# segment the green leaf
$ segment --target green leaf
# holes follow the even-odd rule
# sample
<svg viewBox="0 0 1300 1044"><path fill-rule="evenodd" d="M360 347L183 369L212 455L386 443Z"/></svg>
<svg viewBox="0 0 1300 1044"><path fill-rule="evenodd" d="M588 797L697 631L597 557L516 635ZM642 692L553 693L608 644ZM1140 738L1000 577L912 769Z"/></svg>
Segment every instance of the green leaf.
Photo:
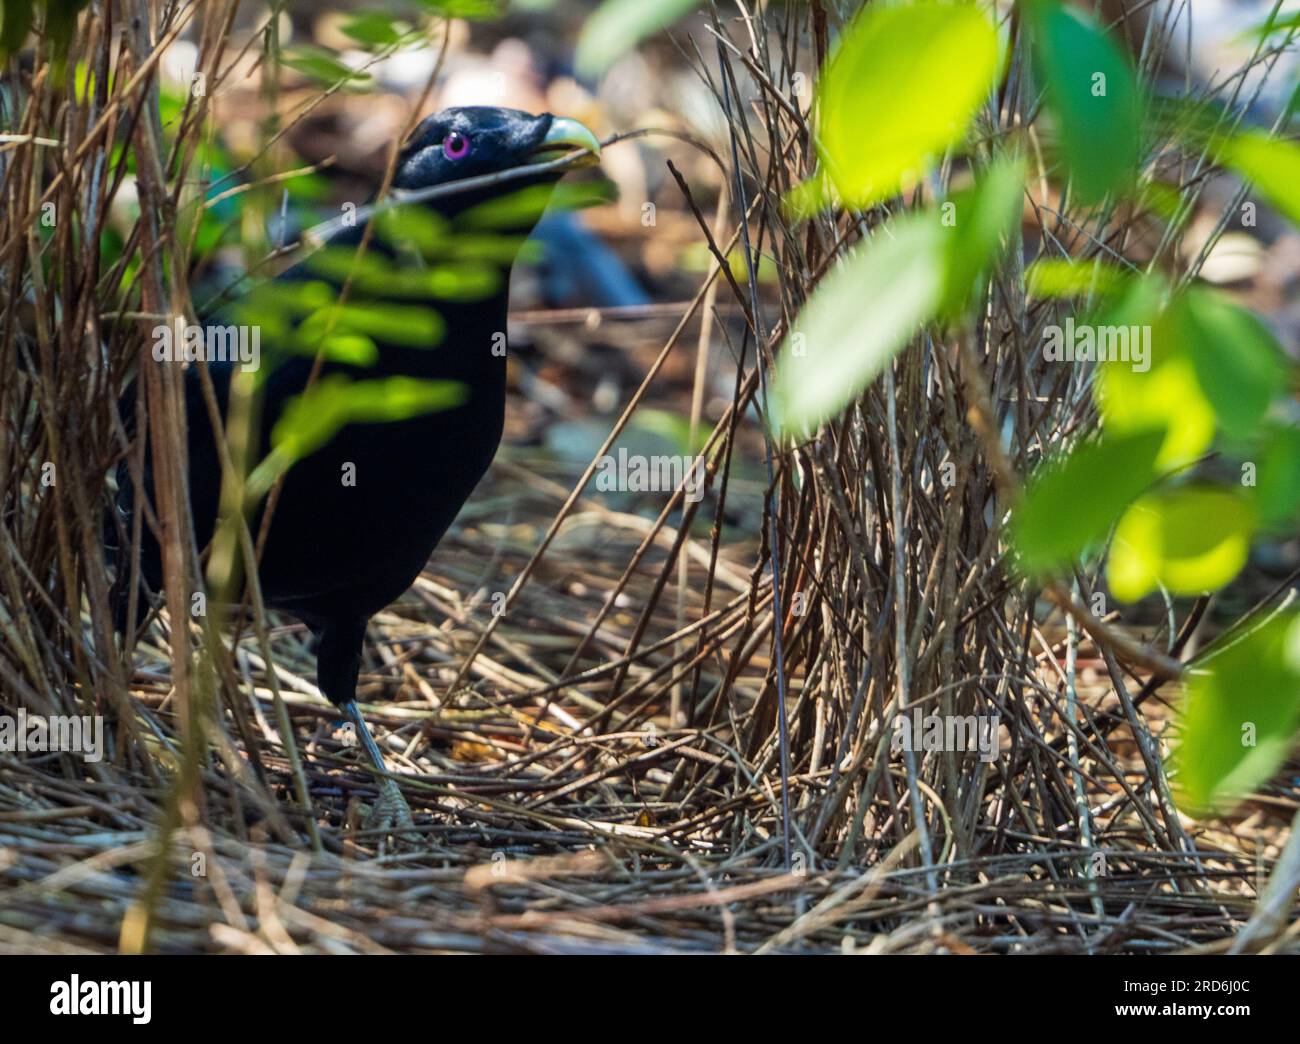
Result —
<svg viewBox="0 0 1300 1044"><path fill-rule="evenodd" d="M1059 127L1061 153L1076 192L1085 203L1097 202L1109 194L1125 192L1135 181L1140 155L1140 112L1137 81L1130 62L1088 14L1053 0L1037 0L1025 7L1031 25L1036 68L1044 81L1048 103Z"/></svg>
<svg viewBox="0 0 1300 1044"><path fill-rule="evenodd" d="M372 79L369 73L351 69L332 52L318 46L305 44L283 51L280 56L280 63L321 84L331 86L341 83L352 89L368 86Z"/></svg>
<svg viewBox="0 0 1300 1044"><path fill-rule="evenodd" d="M437 312L419 305L403 305L390 302L376 303L356 301L341 305L331 304L309 315L298 330L303 343L309 343L326 332L364 335L382 343L415 348L432 348L441 341L445 333L445 322Z"/></svg>
<svg viewBox="0 0 1300 1044"><path fill-rule="evenodd" d="M1023 500L1014 513L1011 525L1012 543L1019 555L1020 569L1029 574L1043 573L1075 559L1103 540L1115 519L1156 478L1155 461L1165 434L1161 431L1147 431L1083 443L1067 454L1041 464L1028 482Z"/></svg>
<svg viewBox="0 0 1300 1044"><path fill-rule="evenodd" d="M393 262L376 252L367 252L359 257L353 247L336 247L326 245L306 259L305 268L339 285L350 279L353 292L358 298L375 297L391 300L401 298L422 301L432 298L463 301L481 300L499 291L505 277L497 265L477 260L469 260L418 267Z"/></svg>
<svg viewBox="0 0 1300 1044"><path fill-rule="evenodd" d="M955 222L952 227L956 233L949 246L945 293L942 310L946 315L955 317L961 313L982 281L988 267L1004 249L1022 217L1024 202L1023 164L1019 156L1007 155L994 160L973 187L953 198Z"/></svg>
<svg viewBox="0 0 1300 1044"><path fill-rule="evenodd" d="M0 11L0 59L4 59L20 50L28 35L33 21L34 0L3 0Z"/></svg>
<svg viewBox="0 0 1300 1044"><path fill-rule="evenodd" d="M1245 131L1221 139L1215 149L1216 161L1234 169L1253 184L1260 194L1295 225L1300 226L1300 193L1296 190L1300 182L1300 146L1291 141L1271 138L1259 131Z"/></svg>
<svg viewBox="0 0 1300 1044"><path fill-rule="evenodd" d="M1212 444L1215 428L1215 415L1212 407L1202 394L1190 361L1183 355L1145 373L1136 372L1123 363L1108 363L1101 370L1096 389L1107 431L1120 433L1164 428L1165 438L1157 462L1159 469L1168 470L1184 466L1197 459Z"/></svg>
<svg viewBox="0 0 1300 1044"><path fill-rule="evenodd" d="M421 414L454 406L464 401L467 389L456 381L424 381L402 376L356 382L336 374L323 378L304 393L290 400L272 432L272 445L290 459L299 459L325 444L341 428L350 423L378 423L405 420Z"/></svg>
<svg viewBox="0 0 1300 1044"><path fill-rule="evenodd" d="M1227 808L1270 778L1285 760L1300 724L1300 616L1282 614L1212 656L1205 669L1193 672L1183 709L1181 741L1173 753L1174 781L1180 806L1194 815Z"/></svg>
<svg viewBox="0 0 1300 1044"><path fill-rule="evenodd" d="M1026 269L1026 288L1029 295L1041 299L1069 298L1111 294L1122 290L1133 277L1130 273L1116 266L1104 264L1100 259L1080 260L1069 258L1047 258L1035 262Z"/></svg>
<svg viewBox="0 0 1300 1044"><path fill-rule="evenodd" d="M75 29L78 14L90 0L46 0L45 33L53 67L51 79L56 84L62 84L66 61Z"/></svg>
<svg viewBox="0 0 1300 1044"><path fill-rule="evenodd" d="M962 140L966 128L996 82L1000 64L997 31L976 6L965 4L920 3L896 6L867 5L844 33L820 78L817 91L818 131L816 139L817 152L839 198L850 207L864 208L896 194L905 179L922 175L928 162ZM807 183L794 205L804 211L826 194L823 178Z"/></svg>
<svg viewBox="0 0 1300 1044"><path fill-rule="evenodd" d="M439 16L447 19L458 18L472 21L489 19L500 15L504 0L418 0L422 7Z"/></svg>
<svg viewBox="0 0 1300 1044"><path fill-rule="evenodd" d="M394 46L402 42L411 32L410 26L385 12L372 10L354 12L340 27L343 33L365 47L375 49Z"/></svg>
<svg viewBox="0 0 1300 1044"><path fill-rule="evenodd" d="M1192 289L1181 300L1181 316L1191 359L1202 392L1213 406L1221 427L1230 436L1244 438L1250 434L1263 417L1275 395L1283 386L1286 371L1281 350L1272 335L1259 319L1216 292Z"/></svg>
<svg viewBox="0 0 1300 1044"><path fill-rule="evenodd" d="M485 299L500 291L505 277L497 266L481 262L463 261L452 264L436 265L422 273L399 273L398 285L406 286L402 278L407 275L420 280L426 296L439 299L465 302Z"/></svg>
<svg viewBox="0 0 1300 1044"><path fill-rule="evenodd" d="M1176 595L1193 595L1215 590L1230 582L1247 562L1256 516L1250 500L1242 492L1201 486L1148 495L1130 506L1116 528L1107 570L1108 583L1116 598L1133 603L1161 586Z"/></svg>
<svg viewBox="0 0 1300 1044"><path fill-rule="evenodd" d="M338 246L326 244L305 259L304 268L332 283L341 286L349 278L354 289L366 292L386 286L388 281L396 274L396 268L385 256L375 251L358 252L354 246Z"/></svg>
<svg viewBox="0 0 1300 1044"><path fill-rule="evenodd" d="M326 282L319 280L270 280L253 287L241 298L232 303L229 309L231 316L242 325L262 327L263 335L270 341L290 332L295 318L300 318L329 305L336 291Z"/></svg>
<svg viewBox="0 0 1300 1044"><path fill-rule="evenodd" d="M1262 524L1272 527L1288 527L1294 524L1300 511L1300 428L1292 427L1278 432L1271 438L1260 463L1257 476L1256 499Z"/></svg>
<svg viewBox="0 0 1300 1044"><path fill-rule="evenodd" d="M1243 34L1243 38L1250 36L1264 37L1277 33L1289 33L1300 28L1300 13L1282 14L1275 11L1270 13L1266 20Z"/></svg>
<svg viewBox="0 0 1300 1044"><path fill-rule="evenodd" d="M1212 444L1216 428L1216 416L1212 405L1203 393L1192 362L1178 306L1162 309L1163 283L1148 276L1130 282L1124 293L1100 312L1094 321L1101 325L1132 326L1149 330L1150 348L1149 369L1136 369L1132 363L1108 362L1099 368L1093 394L1108 432L1119 433L1164 428L1167 436L1156 463L1159 470L1171 470L1192 463Z"/></svg>
<svg viewBox="0 0 1300 1044"><path fill-rule="evenodd" d="M630 50L642 39L666 28L698 6L699 0L606 0L588 19L579 37L575 57L575 64L580 76L595 76L607 70L617 59Z"/></svg>
<svg viewBox="0 0 1300 1044"><path fill-rule="evenodd" d="M995 159L977 183L940 208L915 212L893 220L847 254L842 263L819 284L788 334L777 370L775 400L779 424L786 433L808 429L838 412L870 383L924 323L941 314L954 318L960 315L993 260L1004 247L1022 212L1023 170L1017 156Z"/></svg>
<svg viewBox="0 0 1300 1044"><path fill-rule="evenodd" d="M380 239L396 247L412 246L426 261L444 253L452 237L450 221L427 206L407 203L380 211L372 221L372 225Z"/></svg>
<svg viewBox="0 0 1300 1044"><path fill-rule="evenodd" d="M795 321L781 352L774 381L774 406L779 427L786 433L797 433L817 425L852 401L908 342L921 324L933 317L943 297L945 284L946 242L937 212L927 211L895 219L848 253L841 264L821 281Z"/></svg>
<svg viewBox="0 0 1300 1044"><path fill-rule="evenodd" d="M618 191L611 181L601 180L590 182L533 185L510 192L470 207L457 216L455 223L457 229L508 231L531 227L544 212L556 213L561 211L582 209L614 202Z"/></svg>
<svg viewBox="0 0 1300 1044"><path fill-rule="evenodd" d="M355 423L390 423L457 406L466 400L468 391L462 383L444 380L428 381L402 376L354 382L338 373L320 379L306 391L289 401L272 431L272 453L253 470L248 483L250 497L256 500L268 490L278 476L294 463L328 443L343 426Z"/></svg>

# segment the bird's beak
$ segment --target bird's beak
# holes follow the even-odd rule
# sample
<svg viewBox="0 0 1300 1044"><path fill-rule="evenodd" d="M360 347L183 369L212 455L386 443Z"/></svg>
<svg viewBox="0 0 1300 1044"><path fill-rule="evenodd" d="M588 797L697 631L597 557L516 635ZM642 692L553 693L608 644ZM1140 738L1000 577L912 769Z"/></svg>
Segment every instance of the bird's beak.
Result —
<svg viewBox="0 0 1300 1044"><path fill-rule="evenodd" d="M538 161L553 159L577 149L584 155L574 166L590 166L599 163L601 148L599 141L591 130L581 123L571 118L554 117L546 135L541 142L532 152L531 157Z"/></svg>

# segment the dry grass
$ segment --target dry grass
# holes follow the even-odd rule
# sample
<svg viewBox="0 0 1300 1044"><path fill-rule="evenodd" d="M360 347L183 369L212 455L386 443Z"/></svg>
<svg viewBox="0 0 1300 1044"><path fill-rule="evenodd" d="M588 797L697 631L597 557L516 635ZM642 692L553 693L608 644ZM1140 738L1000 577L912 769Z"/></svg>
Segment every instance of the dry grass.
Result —
<svg viewBox="0 0 1300 1044"><path fill-rule="evenodd" d="M653 355L616 432L680 357L734 374L734 399L707 442L711 493L681 517L681 490L651 520L585 500L586 475L550 475L519 453L500 461L412 591L373 622L359 695L416 814L419 838L395 849L357 829L375 782L315 688L303 629L253 613L237 644L215 621L179 632L164 612L124 661L110 633L100 523L106 471L128 448L114 433L112 401L141 350L140 323L104 321L105 313L190 311L174 213L185 200L183 147L168 157L149 118L147 40L111 53L122 74L96 98L77 100L11 70L5 125L59 144L5 144L0 269L7 316L0 348L0 707L48 714L103 713L111 723L108 757L91 766L62 755L29 755L0 762L0 945L13 950L652 952L738 950L1077 952L1223 950L1250 914L1300 794L1294 782L1262 794L1231 822L1192 825L1173 810L1160 760L1174 688L1149 668L1187 653L1207 605L1179 606L1172 634L1159 619L1076 623L1005 572L996 509L1037 459L1093 424L1086 374L1059 376L1026 348L1052 311L1024 299L1014 267L993 285L979 329L916 345L840 419L803 444L772 449L769 489L731 482L734 465L763 466L761 367L813 284L879 215L835 214L791 228L776 203L812 166L803 104L774 88L825 51L821 6L780 7L762 31L729 24L719 64L709 32L695 34L696 59L732 120L718 154L738 153L751 220L743 235L733 206L684 202L718 252L774 258L777 281L757 298L713 267L681 324ZM90 243L114 184L108 150L115 135L134 142L145 215L128 247L142 261L139 281L119 300ZM907 756L890 750L888 722L902 708L1000 716L1000 753L991 763L968 751ZM1030 249L1143 254L1167 249L1111 215L1091 215L1086 236L1046 190L1025 213ZM201 23L201 61L217 94L230 61L225 2L177 7ZM1034 107L1017 51L1003 98L981 118L992 139ZM159 513L176 520L167 594L179 605L199 574L165 490ZM176 375L147 367L146 398L160 432L175 423ZM89 15L73 48L107 65L106 24ZM63 216L48 244L33 231L45 199ZM1075 593L1055 596L1087 602L1096 578L1080 572ZM161 440L177 476L183 440ZM1259 945L1296 949L1294 928ZM179 142L197 141L206 100ZM757 521L739 535L724 523L737 514ZM768 562L779 544L779 606ZM955 464L955 486L936 481L945 462ZM43 462L55 464L57 484L41 486ZM699 322L717 307L740 322Z"/></svg>

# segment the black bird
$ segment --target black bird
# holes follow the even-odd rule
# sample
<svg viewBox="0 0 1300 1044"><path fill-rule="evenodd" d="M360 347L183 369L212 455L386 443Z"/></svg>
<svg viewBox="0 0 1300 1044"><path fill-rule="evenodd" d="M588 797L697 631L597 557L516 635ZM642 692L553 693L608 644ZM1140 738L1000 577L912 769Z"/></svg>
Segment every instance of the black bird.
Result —
<svg viewBox="0 0 1300 1044"><path fill-rule="evenodd" d="M315 387L343 378L355 381L398 377L455 382L461 398L457 405L396 421L353 420L289 468L274 509L258 575L265 604L304 621L317 638L317 686L350 720L380 776L381 796L371 823L387 829L410 822L410 814L354 701L367 620L409 588L494 457L502 432L505 408L507 300L509 267L566 167L440 196L377 220L366 261L356 269L348 301L362 304L375 354L366 365L328 355ZM579 165L598 162L600 144L590 130L573 120L500 108L469 107L444 110L423 120L400 153L393 186L399 195L519 168L574 153ZM272 366L261 390L260 460L270 454L276 425L308 385L314 361L301 313L285 326L263 326L262 349ZM185 372L190 498L199 549L212 540L218 516L222 468L196 368ZM336 297L348 264L368 223L364 219L332 236L327 246L264 286L286 290L324 283ZM136 499L126 465L118 469L118 522L110 553L123 546ZM154 593L162 588L159 542L147 524L142 542L140 577ZM417 344L421 322L401 330L414 305L418 315L436 311L445 334L434 343ZM223 416L238 362L207 363ZM116 591L119 630L129 628L127 563L119 561ZM294 357L272 341L305 340ZM129 392L121 407L130 431L133 400ZM145 487L152 503L153 484L146 451ZM257 534L265 500L249 522ZM239 318L244 300L223 315Z"/></svg>

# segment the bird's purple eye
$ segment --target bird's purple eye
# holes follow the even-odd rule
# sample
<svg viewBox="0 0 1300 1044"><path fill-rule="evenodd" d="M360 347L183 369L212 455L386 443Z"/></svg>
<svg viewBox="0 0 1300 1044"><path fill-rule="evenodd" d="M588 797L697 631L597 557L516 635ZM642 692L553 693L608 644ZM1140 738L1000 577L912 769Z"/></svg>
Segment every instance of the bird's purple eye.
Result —
<svg viewBox="0 0 1300 1044"><path fill-rule="evenodd" d="M458 160L463 158L470 152L470 142L468 137L459 132L453 131L448 134L442 144L444 155L451 160Z"/></svg>

